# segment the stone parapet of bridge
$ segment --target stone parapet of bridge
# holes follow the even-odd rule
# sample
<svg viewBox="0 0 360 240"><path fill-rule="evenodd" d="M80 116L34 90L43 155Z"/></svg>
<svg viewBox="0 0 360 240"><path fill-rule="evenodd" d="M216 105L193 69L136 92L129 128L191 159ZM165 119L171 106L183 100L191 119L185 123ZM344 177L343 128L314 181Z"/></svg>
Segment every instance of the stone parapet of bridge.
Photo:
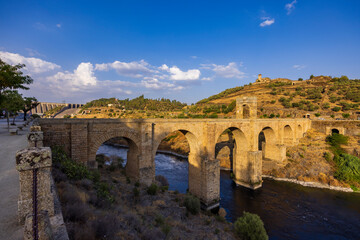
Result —
<svg viewBox="0 0 360 240"><path fill-rule="evenodd" d="M61 145L74 161L80 162L96 168L96 152L105 141L115 137L123 137L128 141L129 149L127 157L126 172L128 176L147 184L153 183L155 176L155 155L161 141L169 134L178 130L184 134L190 146L190 152L188 157L189 165L189 191L200 198L204 206L212 206L219 201L220 193L220 169L219 162L216 158L216 144L219 137L225 130L230 130L234 136L235 144L234 151L233 170L236 183L253 188L261 187L262 159L263 155L267 158L280 163L286 159L286 146L291 146L297 143L298 141L309 128L311 124L309 119L136 119L39 119L44 136L44 146L50 146ZM259 151L259 135L261 131L265 134L266 142L263 148L263 152Z"/></svg>

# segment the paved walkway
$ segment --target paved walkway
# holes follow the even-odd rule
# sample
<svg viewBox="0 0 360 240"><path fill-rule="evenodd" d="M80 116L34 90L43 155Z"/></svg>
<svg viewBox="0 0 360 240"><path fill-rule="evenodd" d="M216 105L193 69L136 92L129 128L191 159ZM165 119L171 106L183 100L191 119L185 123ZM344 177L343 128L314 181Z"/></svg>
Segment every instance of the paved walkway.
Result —
<svg viewBox="0 0 360 240"><path fill-rule="evenodd" d="M0 240L20 240L23 236L23 227L18 223L17 212L17 204L19 193L19 176L17 171L15 168L15 157L16 151L25 148L27 145L26 135L28 131L28 127L19 132L19 135L11 135L8 133L6 121L2 119L0 121ZM21 121L15 123L18 125L24 123Z"/></svg>

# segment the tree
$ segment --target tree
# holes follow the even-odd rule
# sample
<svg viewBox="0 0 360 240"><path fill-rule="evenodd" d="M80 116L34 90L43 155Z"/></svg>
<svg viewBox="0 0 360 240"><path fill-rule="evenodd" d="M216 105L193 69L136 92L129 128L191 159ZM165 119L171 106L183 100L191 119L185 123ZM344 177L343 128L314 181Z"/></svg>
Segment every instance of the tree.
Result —
<svg viewBox="0 0 360 240"><path fill-rule="evenodd" d="M16 115L17 112L22 109L24 105L24 101L21 95L17 91L13 90L5 90L7 91L3 91L2 96L4 101L0 104L0 106L3 110L4 108L7 113L7 117L8 127L9 125L9 113L11 113L14 118L13 120L13 124L14 124Z"/></svg>
<svg viewBox="0 0 360 240"><path fill-rule="evenodd" d="M31 109L36 107L39 103L38 103L36 98L34 97L24 97L23 100L23 107L22 109L24 113L24 121L26 121L26 116L27 112L31 110Z"/></svg>
<svg viewBox="0 0 360 240"><path fill-rule="evenodd" d="M26 89L30 89L24 85L28 84L32 84L33 80L30 76L26 75L23 75L23 71L22 73L21 69L26 66L23 64L18 64L13 66L9 64L6 63L0 59L0 103L5 100L4 99L4 91L8 90L21 89L28 90Z"/></svg>

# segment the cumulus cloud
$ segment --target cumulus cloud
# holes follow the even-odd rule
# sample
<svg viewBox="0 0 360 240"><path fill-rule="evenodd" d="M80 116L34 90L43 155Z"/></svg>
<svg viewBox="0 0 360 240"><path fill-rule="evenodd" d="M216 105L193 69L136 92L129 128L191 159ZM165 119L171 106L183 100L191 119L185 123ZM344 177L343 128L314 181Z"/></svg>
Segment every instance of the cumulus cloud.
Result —
<svg viewBox="0 0 360 240"><path fill-rule="evenodd" d="M293 68L297 70L301 70L305 68L307 66L303 65L293 65Z"/></svg>
<svg viewBox="0 0 360 240"><path fill-rule="evenodd" d="M206 64L202 64L202 68L207 69L209 69L215 72L216 76L218 76L224 78L243 78L245 75L245 73L239 70L238 64L234 62L231 62L227 64L229 65ZM206 80L211 80L209 79L203 79Z"/></svg>
<svg viewBox="0 0 360 240"><path fill-rule="evenodd" d="M190 81L194 80L198 80L200 77L201 72L197 69L191 69L187 71L183 71L181 70L176 66L170 67L170 68L165 64L164 64L159 68L162 70L166 71L170 73L170 80L178 81L178 80L182 81L186 81L190 80Z"/></svg>
<svg viewBox="0 0 360 240"><path fill-rule="evenodd" d="M66 90L64 89L75 91L81 88L85 88L87 87L94 86L97 84L97 80L95 76L94 75L94 69L92 64L88 62L87 64L83 62L78 65L77 69L75 69L73 73L67 71L65 72L59 72L54 75L47 77L47 79L51 86L58 89L61 89Z"/></svg>
<svg viewBox="0 0 360 240"><path fill-rule="evenodd" d="M114 69L120 75L136 78L140 78L144 76L144 75L148 75L157 71L151 69L151 68L150 64L143 60L140 61L126 62L115 61L112 63L95 64L95 70L102 71L109 71L110 69Z"/></svg>
<svg viewBox="0 0 360 240"><path fill-rule="evenodd" d="M263 27L272 25L275 21L275 19L273 18L266 17L261 19L264 21L260 23L260 27Z"/></svg>
<svg viewBox="0 0 360 240"><path fill-rule="evenodd" d="M285 8L287 11L287 15L291 14L291 12L295 9L295 5L297 2L297 0L293 0L291 3L287 3L285 6Z"/></svg>
<svg viewBox="0 0 360 240"><path fill-rule="evenodd" d="M52 71L60 68L60 66L56 64L42 60L38 58L34 58L32 57L28 58L15 53L6 52L0 51L0 57L1 59L9 64L15 65L18 64L25 64L26 66L27 67L23 68L31 73L37 74Z"/></svg>
<svg viewBox="0 0 360 240"><path fill-rule="evenodd" d="M60 24L61 23L57 24L56 25L57 28L61 28L63 26Z"/></svg>

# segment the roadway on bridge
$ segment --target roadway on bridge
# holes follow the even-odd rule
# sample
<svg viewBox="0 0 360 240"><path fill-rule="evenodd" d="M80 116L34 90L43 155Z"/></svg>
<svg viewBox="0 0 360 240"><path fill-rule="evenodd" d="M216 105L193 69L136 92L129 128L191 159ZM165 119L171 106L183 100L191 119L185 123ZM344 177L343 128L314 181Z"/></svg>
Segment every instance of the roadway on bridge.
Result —
<svg viewBox="0 0 360 240"><path fill-rule="evenodd" d="M0 239L5 240L17 240L23 239L23 227L18 223L17 212L17 203L19 195L20 186L19 185L19 175L15 167L15 157L16 151L25 148L27 145L27 140L26 135L28 131L28 127L21 131L19 129L19 135L11 135L8 131L6 121L3 119L0 120ZM18 125L24 123L21 121L15 123Z"/></svg>

